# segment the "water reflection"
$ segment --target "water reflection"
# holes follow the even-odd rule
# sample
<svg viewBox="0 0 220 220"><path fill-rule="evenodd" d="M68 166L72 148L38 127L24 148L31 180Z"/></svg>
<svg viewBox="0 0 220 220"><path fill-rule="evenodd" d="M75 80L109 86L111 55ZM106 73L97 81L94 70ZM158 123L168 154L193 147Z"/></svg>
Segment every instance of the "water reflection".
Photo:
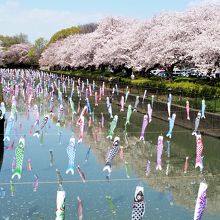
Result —
<svg viewBox="0 0 220 220"><path fill-rule="evenodd" d="M220 178L218 166L217 164L220 164L220 148L219 150L220 143L219 139L212 138L207 136L203 136L204 152L204 168L203 172L194 168L195 164L195 156L196 148L195 137L191 135L190 131L175 125L174 134L174 138L170 140L170 148L167 152L166 142L170 139L165 139L164 143L162 163L163 171L156 171L156 147L158 135L165 134L168 128L168 124L160 120L154 118L152 122L147 129L144 142L139 140L139 137L143 115L134 112L131 118L131 123L128 127L127 145L126 143L123 131L124 129L124 123L126 116L126 112L122 113L119 110L119 106L115 105L114 108L114 114L119 114L119 119L116 134L120 136L124 147L124 157L134 172L150 186L157 191L160 192L170 205L180 205L185 207L192 211L194 210L195 202L197 195L200 182L204 180L208 183L209 187L208 192L208 199L207 212L214 214L220 214L220 186ZM104 164L105 160L106 150L110 143L106 138L108 129L108 127L98 133L98 122L101 116L101 112L106 112L104 104L97 109L96 110L96 126L88 128L84 141L90 144L94 153L97 156L99 163ZM113 167L119 167L124 166L124 161L119 156L114 159ZM189 156L188 172L184 175L184 164L186 156ZM145 171L148 159L151 163L151 172L147 177ZM94 139L96 133L97 135L97 140ZM126 168L124 177L126 179ZM108 115L105 116L107 122Z"/></svg>

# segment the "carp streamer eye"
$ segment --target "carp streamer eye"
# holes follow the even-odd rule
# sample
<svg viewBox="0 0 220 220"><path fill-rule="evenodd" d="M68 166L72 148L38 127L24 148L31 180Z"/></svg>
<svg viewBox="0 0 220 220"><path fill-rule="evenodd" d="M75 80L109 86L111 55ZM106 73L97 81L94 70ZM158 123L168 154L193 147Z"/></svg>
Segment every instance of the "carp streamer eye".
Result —
<svg viewBox="0 0 220 220"><path fill-rule="evenodd" d="M142 192L139 192L136 197L136 200L141 200L143 195Z"/></svg>
<svg viewBox="0 0 220 220"><path fill-rule="evenodd" d="M140 200L141 198L140 194L139 196L138 194L137 199Z"/></svg>

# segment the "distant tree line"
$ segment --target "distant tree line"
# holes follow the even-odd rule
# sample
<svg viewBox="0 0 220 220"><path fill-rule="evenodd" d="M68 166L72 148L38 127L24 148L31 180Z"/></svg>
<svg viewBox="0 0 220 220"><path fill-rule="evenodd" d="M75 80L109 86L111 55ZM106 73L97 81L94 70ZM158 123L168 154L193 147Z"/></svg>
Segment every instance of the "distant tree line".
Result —
<svg viewBox="0 0 220 220"><path fill-rule="evenodd" d="M28 36L22 33L19 34L14 36L8 36L0 35L0 45L3 47L8 48L13 45L16 44L24 43L28 43Z"/></svg>

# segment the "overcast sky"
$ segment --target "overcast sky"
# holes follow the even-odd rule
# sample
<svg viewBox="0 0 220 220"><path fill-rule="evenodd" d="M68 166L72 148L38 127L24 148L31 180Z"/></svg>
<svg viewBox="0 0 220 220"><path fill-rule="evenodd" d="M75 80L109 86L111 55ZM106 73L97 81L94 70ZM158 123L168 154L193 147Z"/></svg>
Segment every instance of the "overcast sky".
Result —
<svg viewBox="0 0 220 220"><path fill-rule="evenodd" d="M51 35L60 29L91 22L96 22L107 16L125 16L140 19L145 19L150 17L163 11L182 11L193 5L198 4L208 0L0 0L0 34L7 35L14 35L22 32L28 35L28 39L32 42L39 37L43 37L50 40ZM216 2L220 2L220 0L213 0Z"/></svg>

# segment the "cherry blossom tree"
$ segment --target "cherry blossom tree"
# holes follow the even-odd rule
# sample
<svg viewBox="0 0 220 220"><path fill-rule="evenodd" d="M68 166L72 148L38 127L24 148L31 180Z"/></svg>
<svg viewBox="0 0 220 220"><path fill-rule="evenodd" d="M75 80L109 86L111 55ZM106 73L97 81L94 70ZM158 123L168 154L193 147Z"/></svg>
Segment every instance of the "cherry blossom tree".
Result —
<svg viewBox="0 0 220 220"><path fill-rule="evenodd" d="M77 34L64 39L65 40L58 41L50 45L48 49L42 54L40 61L41 66L46 66L50 67L55 65L77 67L86 67L90 65L97 65L93 61L95 55L97 51L110 41L116 36L121 34L124 30L125 26L130 24L128 19L122 18L112 18L108 17L101 21L98 27L94 32L86 34Z"/></svg>
<svg viewBox="0 0 220 220"><path fill-rule="evenodd" d="M95 31L91 33L81 34L76 34L52 44L45 50L41 57L40 62L41 66L51 67L55 66L76 68L79 67L85 68L89 66L111 65L112 66L124 65L128 67L132 67L138 69L144 68L148 69L153 67L156 63L166 67L172 72L175 65L186 65L186 63L201 68L214 68L216 64L220 62L220 5L201 5L183 12L167 13L163 13L150 19L143 21L139 21L131 19L119 17L114 18L108 17L102 20Z"/></svg>
<svg viewBox="0 0 220 220"><path fill-rule="evenodd" d="M187 60L191 60L191 62L199 65L205 61L212 65L215 63L213 57L209 61L204 57L202 58L204 51L208 52L206 48L210 39L210 35L212 38L213 45L219 45L220 40L219 39L218 32L220 31L219 24L218 26L220 16L217 15L218 9L210 6L209 7L198 7L190 10L184 13L180 13L166 14L162 14L159 16L152 19L152 27L150 31L150 35L145 37L145 41L142 48L137 52L137 59L136 59L139 63L141 65L149 67L157 63L165 64L167 63L171 64L175 64L183 62ZM214 49L219 55L220 53L216 51L218 49ZM206 35L211 32L213 34Z"/></svg>
<svg viewBox="0 0 220 220"><path fill-rule="evenodd" d="M13 65L13 66L20 65L30 65L30 61L28 57L28 53L31 47L31 45L26 43L22 43L20 44L15 44L10 47L5 53L4 58L4 64L8 66Z"/></svg>

